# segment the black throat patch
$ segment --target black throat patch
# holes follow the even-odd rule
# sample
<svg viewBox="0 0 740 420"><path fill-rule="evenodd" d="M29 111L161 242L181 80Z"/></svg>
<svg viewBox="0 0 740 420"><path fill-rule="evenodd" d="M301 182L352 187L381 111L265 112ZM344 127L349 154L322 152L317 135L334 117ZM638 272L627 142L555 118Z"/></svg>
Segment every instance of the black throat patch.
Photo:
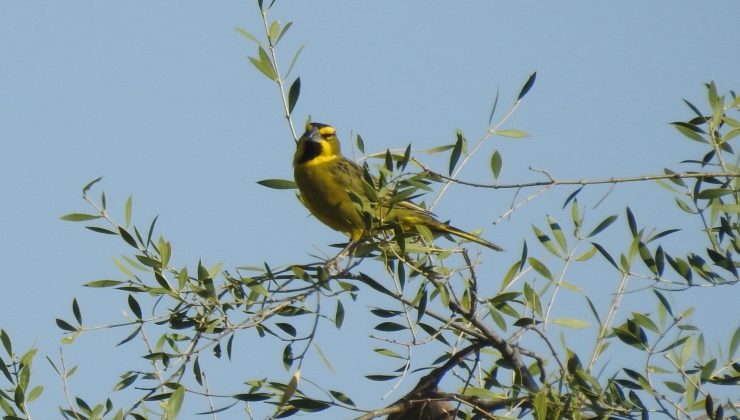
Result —
<svg viewBox="0 0 740 420"><path fill-rule="evenodd" d="M303 153L298 160L299 164L305 163L315 158L321 154L322 150L322 144L312 141L306 141L304 148Z"/></svg>

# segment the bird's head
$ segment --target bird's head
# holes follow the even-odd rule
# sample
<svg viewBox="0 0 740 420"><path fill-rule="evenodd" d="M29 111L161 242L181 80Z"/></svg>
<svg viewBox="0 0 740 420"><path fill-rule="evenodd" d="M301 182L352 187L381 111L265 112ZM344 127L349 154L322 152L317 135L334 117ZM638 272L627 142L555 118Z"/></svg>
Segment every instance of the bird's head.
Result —
<svg viewBox="0 0 740 420"><path fill-rule="evenodd" d="M330 125L319 123L307 123L306 130L299 140L295 157L294 164L317 164L336 159L341 157L341 152L339 140L336 135L336 129Z"/></svg>

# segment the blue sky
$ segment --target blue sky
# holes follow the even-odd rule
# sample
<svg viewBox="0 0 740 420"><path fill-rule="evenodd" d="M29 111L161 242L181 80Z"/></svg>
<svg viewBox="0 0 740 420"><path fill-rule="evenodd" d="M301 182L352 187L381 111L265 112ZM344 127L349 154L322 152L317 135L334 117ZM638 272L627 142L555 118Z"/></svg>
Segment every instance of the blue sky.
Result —
<svg viewBox="0 0 740 420"><path fill-rule="evenodd" d="M102 2L0 2L0 232L2 325L20 349L35 344L43 355L57 356L61 336L53 319L70 316L71 299L77 296L88 320L121 321L126 296L84 289L81 283L118 275L111 259L126 251L121 244L58 219L64 213L87 210L78 193L83 185L100 175L111 207L121 209L127 196L134 195L134 221L144 227L158 214L160 232L173 243L177 265L222 262L228 267L300 261L344 237L309 218L291 192L269 190L254 183L264 178L290 178L293 143L281 112L276 88L252 67L246 57L254 54L254 45L233 30L238 26L260 34L261 24L254 2ZM538 71L537 83L505 127L526 130L532 136L524 140L495 139L463 174L465 179L492 181L487 161L493 149L500 150L504 158L503 183L542 179L527 167L541 168L560 178L603 178L657 173L697 154L697 147L683 140L668 123L691 117L681 98L704 105L704 83L714 79L722 93L740 84L737 21L740 3L729 1L706 3L688 1L556 2L473 1L456 4L413 1L393 3L283 0L272 10L270 17L295 24L279 48L283 69L296 47L306 44L293 74L302 77L302 95L294 113L299 127L306 116L335 125L351 156L351 133L362 133L368 152L409 145L419 149L451 143L458 127L473 141L484 134L494 95L500 91L500 116L531 72ZM543 225L545 213L565 219L559 208L572 189L558 189L542 196L496 226L490 226L512 203L513 191L482 192L454 188L436 211L462 228L485 227L484 236L515 252L511 256L483 254L488 267L507 267L534 223ZM671 195L648 186L619 186L594 213L592 222L630 206L643 224L664 228L693 221L663 214L673 208ZM86 336L64 350L84 378L111 364L107 355L121 353L111 345L125 335L124 331ZM37 361L35 377L48 391L34 409L41 419L61 405L60 385L43 359ZM104 399L120 370L112 369L108 381L91 388L81 379L77 390ZM722 297L702 290L684 301L699 307ZM714 316L736 318L729 305L713 305ZM591 206L608 191L608 186L588 189ZM357 391L379 395L388 390L373 383ZM446 169L445 160L425 157L430 164Z"/></svg>

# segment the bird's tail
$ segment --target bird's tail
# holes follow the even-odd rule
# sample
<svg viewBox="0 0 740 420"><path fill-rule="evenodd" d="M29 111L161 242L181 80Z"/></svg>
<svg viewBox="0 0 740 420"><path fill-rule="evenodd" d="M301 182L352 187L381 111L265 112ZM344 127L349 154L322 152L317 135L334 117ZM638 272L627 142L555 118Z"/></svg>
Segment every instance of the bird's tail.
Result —
<svg viewBox="0 0 740 420"><path fill-rule="evenodd" d="M495 251L504 251L503 248L486 240L467 232L449 225L443 223L439 223L439 225L435 227L437 230L451 234L467 240L473 242L477 243L481 245L489 248Z"/></svg>

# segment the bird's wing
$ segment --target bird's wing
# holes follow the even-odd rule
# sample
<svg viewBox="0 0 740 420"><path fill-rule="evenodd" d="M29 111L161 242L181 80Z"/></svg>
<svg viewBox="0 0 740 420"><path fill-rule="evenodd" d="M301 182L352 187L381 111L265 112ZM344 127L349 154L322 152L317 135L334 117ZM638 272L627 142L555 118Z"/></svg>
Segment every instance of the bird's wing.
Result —
<svg viewBox="0 0 740 420"><path fill-rule="evenodd" d="M344 158L340 160L331 168L332 174L340 185L342 185L346 189L355 192L359 192L363 191L362 183L363 175L363 171L361 167L355 163L347 159Z"/></svg>

